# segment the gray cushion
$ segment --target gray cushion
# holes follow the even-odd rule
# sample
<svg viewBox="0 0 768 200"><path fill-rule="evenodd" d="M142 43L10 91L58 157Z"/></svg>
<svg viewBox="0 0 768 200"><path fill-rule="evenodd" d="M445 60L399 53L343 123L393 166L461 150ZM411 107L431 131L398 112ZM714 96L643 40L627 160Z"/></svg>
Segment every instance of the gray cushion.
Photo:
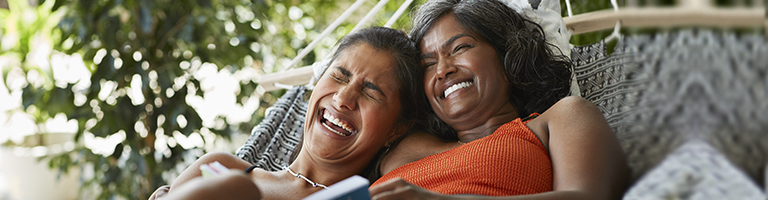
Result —
<svg viewBox="0 0 768 200"><path fill-rule="evenodd" d="M621 141L633 172L633 180L637 179L660 162L665 156L685 142L696 139L706 141L721 152L753 181L762 184L765 164L768 160L768 81L768 68L768 44L762 35L737 34L727 32L706 30L684 30L652 35L637 35L627 36L617 44L613 54L609 56L605 54L605 45L601 43L572 49L572 58L576 64L576 75L581 88L582 96L598 105Z"/></svg>
<svg viewBox="0 0 768 200"><path fill-rule="evenodd" d="M664 159L658 167L652 170L635 184L624 196L624 200L647 199L738 199L742 200L755 199L766 199L765 193L740 170L730 163L725 156L704 141L698 140L693 140L687 142Z"/></svg>

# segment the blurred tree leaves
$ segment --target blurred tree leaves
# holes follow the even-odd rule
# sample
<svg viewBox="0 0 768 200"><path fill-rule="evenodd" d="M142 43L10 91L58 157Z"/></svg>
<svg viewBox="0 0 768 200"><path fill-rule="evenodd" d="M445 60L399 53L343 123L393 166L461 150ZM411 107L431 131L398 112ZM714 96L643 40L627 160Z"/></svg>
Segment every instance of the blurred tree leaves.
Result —
<svg viewBox="0 0 768 200"><path fill-rule="evenodd" d="M186 147L169 140L173 138L198 136L210 143L204 135L216 135L227 139L233 134L246 133L263 118L264 109L275 101L284 91L258 94L256 81L260 75L282 69L297 52L317 37L322 30L353 2L347 1L206 0L48 0L38 2L39 6L25 7L27 0L9 0L9 10L0 9L0 15L5 23L1 25L0 55L17 57L18 62L3 68L4 78L13 73L26 78L21 88L23 110L35 117L37 123L42 124L57 114L64 113L68 119L77 121L78 129L75 135L77 145L73 151L47 158L50 167L65 172L73 168L84 171L93 170L95 174L82 176L83 189L97 189L98 199L121 197L129 199L145 199L158 187L168 183L166 172L176 170L193 147ZM197 75L207 67L215 66L215 72L228 72L239 84L234 103L243 106L256 101L257 109L247 121L232 121L228 116L213 116L215 123L206 124L200 114L191 101L205 96L207 92L205 81ZM55 52L81 56L89 74L88 78L68 82L54 79L55 64L48 53L48 65L36 65L27 60L34 45L31 41L37 34L52 41ZM367 1L364 6L298 64L308 65L325 57L337 39L348 32L376 1ZM111 154L95 151L83 145L83 137L122 138ZM393 0L377 16L374 25L383 25L404 0ZM34 10L36 17L31 22L20 10ZM410 17L405 14L394 27L402 29Z"/></svg>

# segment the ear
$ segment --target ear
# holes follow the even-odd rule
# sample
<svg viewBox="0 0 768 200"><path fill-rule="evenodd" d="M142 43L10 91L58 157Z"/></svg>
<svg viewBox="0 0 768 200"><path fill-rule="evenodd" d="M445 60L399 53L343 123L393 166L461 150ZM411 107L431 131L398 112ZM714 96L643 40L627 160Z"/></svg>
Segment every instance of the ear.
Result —
<svg viewBox="0 0 768 200"><path fill-rule="evenodd" d="M392 131L394 131L392 133L387 140L384 146L388 147L395 144L396 143L405 136L409 129L411 129L414 124L413 122L401 122L396 124Z"/></svg>

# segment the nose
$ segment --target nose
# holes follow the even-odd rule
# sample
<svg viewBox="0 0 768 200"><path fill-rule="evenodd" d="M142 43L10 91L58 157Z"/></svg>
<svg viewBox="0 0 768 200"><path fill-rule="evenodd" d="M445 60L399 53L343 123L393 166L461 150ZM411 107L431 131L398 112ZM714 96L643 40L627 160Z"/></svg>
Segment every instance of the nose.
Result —
<svg viewBox="0 0 768 200"><path fill-rule="evenodd" d="M437 63L436 73L438 80L442 80L446 78L451 74L455 73L457 69L455 65L452 63L444 60Z"/></svg>
<svg viewBox="0 0 768 200"><path fill-rule="evenodd" d="M353 87L349 86L344 86L346 87L342 87L334 94L333 99L336 103L340 110L341 109L345 109L352 110L356 109L357 104L356 106L358 95L359 95L357 91Z"/></svg>

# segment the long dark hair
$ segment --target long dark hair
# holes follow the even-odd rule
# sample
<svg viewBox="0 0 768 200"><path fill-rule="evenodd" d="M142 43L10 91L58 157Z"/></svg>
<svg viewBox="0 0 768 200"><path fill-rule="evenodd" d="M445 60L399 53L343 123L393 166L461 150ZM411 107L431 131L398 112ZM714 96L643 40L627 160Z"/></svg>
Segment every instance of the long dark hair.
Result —
<svg viewBox="0 0 768 200"><path fill-rule="evenodd" d="M534 112L541 113L545 111L560 99L568 95L571 81L571 70L573 65L568 58L558 53L553 52L550 46L554 46L546 41L544 33L540 25L529 20L499 1L493 0L434 0L427 2L420 7L415 15L410 35L419 47L423 38L441 17L451 13L455 15L458 22L468 31L477 35L494 47L496 51L508 81L508 93L509 101L515 106L520 116L527 116ZM431 109L428 119L432 128L432 133L449 140L458 139L455 131L436 116Z"/></svg>
<svg viewBox="0 0 768 200"><path fill-rule="evenodd" d="M397 84L399 84L399 91L401 108L399 114L397 122L402 125L417 127L424 127L424 122L426 110L429 106L428 102L423 98L417 98L424 94L421 78L422 79L423 70L419 65L419 50L413 41L409 39L408 35L404 32L390 28L380 27L369 27L349 34L341 38L337 43L337 48L328 64L330 65L344 50L357 44L364 43L368 44L373 48L377 50L387 52L395 61L395 73ZM379 170L379 162L384 155L388 151L389 146L380 149L378 153L366 168L360 174L373 182L381 176ZM300 142L291 157L291 163L294 160L301 148L303 142ZM403 138L405 134L396 140L396 142Z"/></svg>

